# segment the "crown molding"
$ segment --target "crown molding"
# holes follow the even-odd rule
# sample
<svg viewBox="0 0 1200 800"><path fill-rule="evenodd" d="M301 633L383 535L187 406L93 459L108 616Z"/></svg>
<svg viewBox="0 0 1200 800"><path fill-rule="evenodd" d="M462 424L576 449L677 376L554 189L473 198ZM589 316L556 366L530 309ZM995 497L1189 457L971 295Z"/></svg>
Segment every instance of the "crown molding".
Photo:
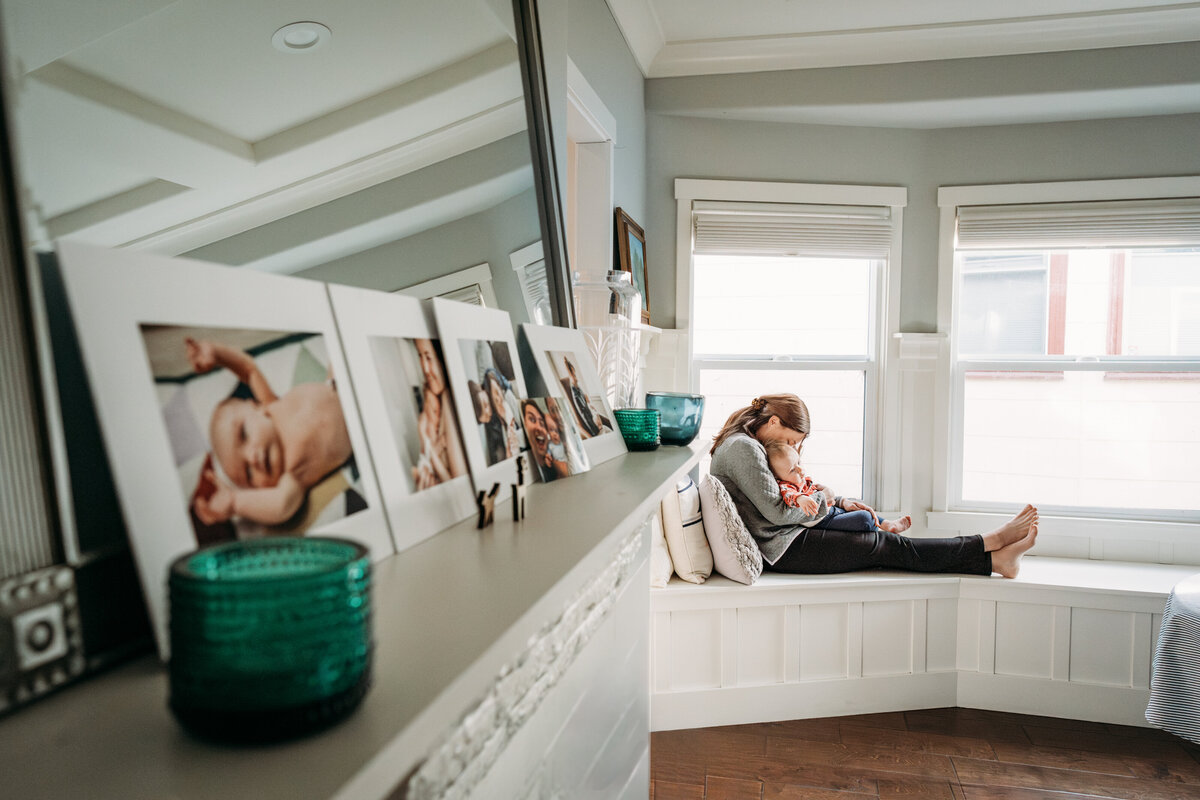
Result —
<svg viewBox="0 0 1200 800"><path fill-rule="evenodd" d="M822 31L793 34L665 42L653 57L646 73L650 78L908 62L1172 43L1200 40L1200 2L1167 6L921 25ZM628 20L616 10L627 5L648 6L648 0L609 0L623 32L637 23L631 11ZM635 51L640 63L645 56ZM644 13L653 16L652 8Z"/></svg>

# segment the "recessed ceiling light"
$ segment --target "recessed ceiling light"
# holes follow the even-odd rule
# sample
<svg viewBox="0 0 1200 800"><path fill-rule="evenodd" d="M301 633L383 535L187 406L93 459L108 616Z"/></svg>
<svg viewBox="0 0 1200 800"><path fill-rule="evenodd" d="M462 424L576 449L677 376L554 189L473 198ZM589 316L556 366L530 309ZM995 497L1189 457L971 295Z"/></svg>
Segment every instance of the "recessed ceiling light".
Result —
<svg viewBox="0 0 1200 800"><path fill-rule="evenodd" d="M283 26L272 35L272 43L274 47L282 52L291 53L299 53L310 52L322 46L332 36L329 28L319 23L310 21L302 21Z"/></svg>

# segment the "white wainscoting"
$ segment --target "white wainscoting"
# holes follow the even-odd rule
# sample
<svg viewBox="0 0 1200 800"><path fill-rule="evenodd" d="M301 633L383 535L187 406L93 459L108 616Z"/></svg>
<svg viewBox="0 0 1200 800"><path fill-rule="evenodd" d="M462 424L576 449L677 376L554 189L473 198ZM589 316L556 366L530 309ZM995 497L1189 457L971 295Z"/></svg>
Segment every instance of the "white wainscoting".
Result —
<svg viewBox="0 0 1200 800"><path fill-rule="evenodd" d="M971 707L1144 726L1152 653L1169 588L1198 568L1030 557L1018 580L884 572L823 576L789 576L766 573L750 588L716 575L700 587L674 579L667 588L651 591L651 729L660 730L949 706Z"/></svg>

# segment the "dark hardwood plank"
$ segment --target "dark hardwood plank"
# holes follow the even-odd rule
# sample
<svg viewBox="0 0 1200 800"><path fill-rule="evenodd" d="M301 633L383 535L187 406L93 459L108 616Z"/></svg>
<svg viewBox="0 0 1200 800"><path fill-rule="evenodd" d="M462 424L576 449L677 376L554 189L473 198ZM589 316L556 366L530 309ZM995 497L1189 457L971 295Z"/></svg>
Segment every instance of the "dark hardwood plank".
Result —
<svg viewBox="0 0 1200 800"><path fill-rule="evenodd" d="M981 738L990 741L1029 741L1023 726L1017 722L1001 719L992 719L960 713L971 709L929 709L917 711L904 712L908 730L974 738Z"/></svg>
<svg viewBox="0 0 1200 800"><path fill-rule="evenodd" d="M1151 758L1190 758L1185 750L1176 742L1135 738L1104 733L1073 731L1065 729L1028 725L1024 727L1032 744L1053 747L1060 747L1109 754L1116 756L1130 755Z"/></svg>
<svg viewBox="0 0 1200 800"><path fill-rule="evenodd" d="M769 782L764 784L763 800L877 800L878 795L874 793L868 793L848 792L797 785Z"/></svg>
<svg viewBox="0 0 1200 800"><path fill-rule="evenodd" d="M1010 763L1122 775L1128 777L1135 777L1126 761L1111 754L1065 748L1039 746L1030 744L1007 742L997 742L993 744L996 760Z"/></svg>
<svg viewBox="0 0 1200 800"><path fill-rule="evenodd" d="M996 758L992 745L985 739L972 737L955 736L917 731L902 731L884 730L860 725L855 717L853 723L842 723L841 742L847 745L856 745L889 746L894 748L946 755L957 755L978 758Z"/></svg>
<svg viewBox="0 0 1200 800"><path fill-rule="evenodd" d="M708 775L705 793L705 800L761 800L763 792L763 782L737 779Z"/></svg>
<svg viewBox="0 0 1200 800"><path fill-rule="evenodd" d="M898 798L917 798L921 800L955 800L954 787L957 782L909 778L898 777L887 779L878 779L879 798L883 799L894 800Z"/></svg>
<svg viewBox="0 0 1200 800"><path fill-rule="evenodd" d="M963 800L1100 800L1099 796L1095 795L1010 787L982 786L965 784L960 787L963 792Z"/></svg>
<svg viewBox="0 0 1200 800"><path fill-rule="evenodd" d="M704 800L704 786L660 781L652 781L652 796L654 800Z"/></svg>
<svg viewBox="0 0 1200 800"><path fill-rule="evenodd" d="M767 737L767 758L788 760L793 763L816 765L824 764L844 768L902 773L924 777L953 779L954 775L953 767L948 756L866 745L847 745L822 742L799 741L794 739Z"/></svg>
<svg viewBox="0 0 1200 800"><path fill-rule="evenodd" d="M959 781L964 785L1002 786L1093 795L1120 800L1197 800L1196 787L1190 785L1090 772L1023 765L955 757L954 762Z"/></svg>

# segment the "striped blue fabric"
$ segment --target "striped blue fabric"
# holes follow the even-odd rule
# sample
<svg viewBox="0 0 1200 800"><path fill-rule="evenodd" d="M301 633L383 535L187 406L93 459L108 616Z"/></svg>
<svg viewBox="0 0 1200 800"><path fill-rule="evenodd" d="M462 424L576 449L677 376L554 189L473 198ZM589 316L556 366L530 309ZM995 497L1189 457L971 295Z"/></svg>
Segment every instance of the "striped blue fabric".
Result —
<svg viewBox="0 0 1200 800"><path fill-rule="evenodd" d="M1145 716L1150 724L1196 743L1200 743L1200 573L1182 581L1173 588L1165 607L1152 666L1150 697Z"/></svg>

